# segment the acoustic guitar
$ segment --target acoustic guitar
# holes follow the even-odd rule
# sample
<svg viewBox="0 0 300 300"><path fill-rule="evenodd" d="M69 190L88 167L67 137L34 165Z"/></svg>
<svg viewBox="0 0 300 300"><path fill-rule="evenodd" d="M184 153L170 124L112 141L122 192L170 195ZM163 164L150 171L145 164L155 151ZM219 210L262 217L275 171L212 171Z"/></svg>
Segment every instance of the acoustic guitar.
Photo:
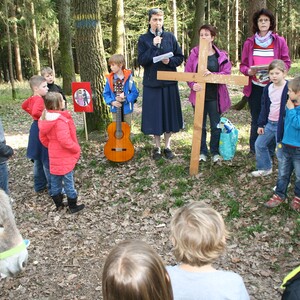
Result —
<svg viewBox="0 0 300 300"><path fill-rule="evenodd" d="M123 107L119 107L121 108L117 108L116 118L116 122L110 123L107 128L108 136L108 140L104 147L104 153L107 159L114 162L124 162L130 160L134 155L134 149L133 145L130 140L130 127L127 123L122 121L122 111ZM114 91L117 96L123 92L123 84L121 80L117 80L114 84Z"/></svg>

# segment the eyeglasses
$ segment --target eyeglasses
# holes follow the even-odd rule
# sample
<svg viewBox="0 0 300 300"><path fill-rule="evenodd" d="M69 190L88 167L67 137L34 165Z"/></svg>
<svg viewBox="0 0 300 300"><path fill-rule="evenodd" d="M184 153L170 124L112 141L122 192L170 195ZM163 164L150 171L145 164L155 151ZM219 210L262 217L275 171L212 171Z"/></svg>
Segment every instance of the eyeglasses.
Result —
<svg viewBox="0 0 300 300"><path fill-rule="evenodd" d="M258 19L258 22L261 23L266 22L264 23L270 22L270 19Z"/></svg>

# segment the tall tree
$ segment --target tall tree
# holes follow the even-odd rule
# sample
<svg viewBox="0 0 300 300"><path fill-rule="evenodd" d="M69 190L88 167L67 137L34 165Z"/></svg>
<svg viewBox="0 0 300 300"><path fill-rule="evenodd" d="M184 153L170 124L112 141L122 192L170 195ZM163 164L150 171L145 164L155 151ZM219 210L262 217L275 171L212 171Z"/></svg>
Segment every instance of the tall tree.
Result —
<svg viewBox="0 0 300 300"><path fill-rule="evenodd" d="M39 74L40 72L41 67L40 66L40 60L39 51L37 34L37 30L35 18L35 13L34 2L32 1L31 0L29 4L31 15L31 25L32 35L34 54L34 58L33 56L34 62L34 74Z"/></svg>
<svg viewBox="0 0 300 300"><path fill-rule="evenodd" d="M205 17L205 0L196 0L195 6L196 6L194 18L193 23L193 30L191 43L191 47L198 45L199 41L199 39L198 30L201 25L203 25Z"/></svg>
<svg viewBox="0 0 300 300"><path fill-rule="evenodd" d="M71 86L72 81L75 81L75 76L74 63L72 49L72 41L71 18L71 5L70 0L58 0L57 3L58 10L59 30L59 39L60 43L59 43L61 55L61 71L63 79L63 89L66 94L71 94L72 91Z"/></svg>
<svg viewBox="0 0 300 300"><path fill-rule="evenodd" d="M124 22L124 5L123 0L112 0L112 50L111 50L113 55L115 53L124 54L124 38L125 34L124 29L125 31Z"/></svg>
<svg viewBox="0 0 300 300"><path fill-rule="evenodd" d="M87 113L87 123L89 132L98 129L103 129L108 123L110 119L110 115L108 107L105 103L102 94L105 82L105 74L107 71L102 35L102 30L100 20L100 14L101 4L99 0L81 1L83 0L74 0L75 37L78 56L80 67L80 76L82 81L92 82L91 83L93 94L92 96L94 108L94 113Z"/></svg>

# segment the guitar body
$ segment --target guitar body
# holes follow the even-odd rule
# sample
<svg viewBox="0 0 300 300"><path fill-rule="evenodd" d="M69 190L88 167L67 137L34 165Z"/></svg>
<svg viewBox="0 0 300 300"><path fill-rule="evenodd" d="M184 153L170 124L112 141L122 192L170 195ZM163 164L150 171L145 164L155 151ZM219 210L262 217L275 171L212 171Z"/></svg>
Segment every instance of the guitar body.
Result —
<svg viewBox="0 0 300 300"><path fill-rule="evenodd" d="M108 135L109 137L107 142L104 147L104 153L107 159L114 162L125 162L131 159L134 155L134 149L133 145L130 140L130 126L125 122L121 122L121 129L118 129L117 122L112 122L107 128Z"/></svg>

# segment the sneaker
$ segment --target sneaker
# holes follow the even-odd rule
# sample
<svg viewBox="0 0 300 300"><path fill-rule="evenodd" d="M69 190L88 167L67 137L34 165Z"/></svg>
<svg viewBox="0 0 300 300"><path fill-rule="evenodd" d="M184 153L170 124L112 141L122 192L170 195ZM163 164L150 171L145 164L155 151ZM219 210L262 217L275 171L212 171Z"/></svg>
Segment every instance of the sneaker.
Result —
<svg viewBox="0 0 300 300"><path fill-rule="evenodd" d="M213 163L214 163L218 162L222 160L222 157L218 154L217 154L213 156Z"/></svg>
<svg viewBox="0 0 300 300"><path fill-rule="evenodd" d="M290 207L294 210L298 212L300 212L300 198L296 196L295 196L291 203Z"/></svg>
<svg viewBox="0 0 300 300"><path fill-rule="evenodd" d="M267 176L271 174L272 174L272 169L268 169L270 170L259 170L251 172L251 175L254 177L258 177Z"/></svg>
<svg viewBox="0 0 300 300"><path fill-rule="evenodd" d="M166 158L166 159L170 159L170 160L174 158L175 156L173 152L168 148L167 148L165 149L164 150L164 154Z"/></svg>
<svg viewBox="0 0 300 300"><path fill-rule="evenodd" d="M284 202L284 199L283 199L276 194L274 194L270 199L269 201L264 204L266 207L271 208L277 207L279 205Z"/></svg>
<svg viewBox="0 0 300 300"><path fill-rule="evenodd" d="M207 160L207 156L203 154L200 154L199 161L203 161L206 162Z"/></svg>
<svg viewBox="0 0 300 300"><path fill-rule="evenodd" d="M154 160L158 160L162 158L162 155L160 150L157 146L156 148L154 148L152 157L153 157Z"/></svg>

